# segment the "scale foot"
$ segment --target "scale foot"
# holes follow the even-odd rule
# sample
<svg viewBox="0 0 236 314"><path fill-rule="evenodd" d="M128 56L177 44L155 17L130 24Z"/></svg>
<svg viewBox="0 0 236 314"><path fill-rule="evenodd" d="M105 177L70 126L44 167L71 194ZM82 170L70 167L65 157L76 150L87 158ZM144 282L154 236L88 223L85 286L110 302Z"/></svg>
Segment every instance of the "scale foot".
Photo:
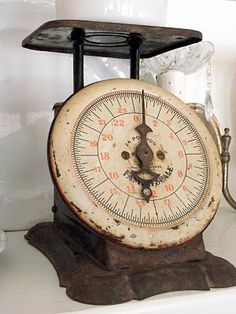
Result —
<svg viewBox="0 0 236 314"><path fill-rule="evenodd" d="M66 287L67 295L74 300L84 303L101 305L116 304L132 300L140 300L154 295L172 291L189 290L208 290L211 288L220 288L236 286L236 268L224 259L215 256L207 252L205 260L192 262L176 263L148 268L117 269L117 270L109 271L103 268L92 259L78 241L75 251L67 240L63 237L63 233L56 227L54 223L42 223L33 227L25 236L29 243L38 249L47 256L54 266L59 276L60 285Z"/></svg>

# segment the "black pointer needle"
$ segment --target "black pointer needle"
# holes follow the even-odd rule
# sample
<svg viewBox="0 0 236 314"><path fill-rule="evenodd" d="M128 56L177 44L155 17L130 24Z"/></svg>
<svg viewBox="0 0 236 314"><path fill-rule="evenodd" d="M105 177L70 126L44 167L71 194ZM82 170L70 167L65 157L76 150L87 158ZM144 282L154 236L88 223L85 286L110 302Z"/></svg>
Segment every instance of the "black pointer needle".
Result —
<svg viewBox="0 0 236 314"><path fill-rule="evenodd" d="M144 90L142 90L142 124L146 125L146 121L145 108L145 103L144 94ZM151 128L150 127L150 132L152 132Z"/></svg>
<svg viewBox="0 0 236 314"><path fill-rule="evenodd" d="M136 171L132 171L133 176L136 181L142 184L142 188L141 193L144 198L148 203L152 195L152 192L150 188L150 184L156 180L159 176L160 175L155 173L150 170L150 163L152 162L153 158L153 153L147 142L147 138L146 137L148 132L153 132L151 128L147 125L146 124L145 105L144 94L144 90L142 90L142 123L134 129L141 135L141 143L137 146L135 154L141 165L140 170ZM151 175L152 179L145 179L139 176L143 173L147 173Z"/></svg>

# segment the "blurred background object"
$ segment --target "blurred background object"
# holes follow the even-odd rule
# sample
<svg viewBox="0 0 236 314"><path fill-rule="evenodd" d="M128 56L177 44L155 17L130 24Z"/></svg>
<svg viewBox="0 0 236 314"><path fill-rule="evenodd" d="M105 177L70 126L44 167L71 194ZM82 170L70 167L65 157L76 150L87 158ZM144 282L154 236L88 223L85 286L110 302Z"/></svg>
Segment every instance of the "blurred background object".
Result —
<svg viewBox="0 0 236 314"><path fill-rule="evenodd" d="M3 252L6 247L7 237L7 236L1 229L0 232L0 253Z"/></svg>
<svg viewBox="0 0 236 314"><path fill-rule="evenodd" d="M201 69L205 67L209 64L214 52L214 47L213 43L204 41L198 43L187 46L164 53L152 58L148 59L142 60L141 67L141 77L152 82L174 94L178 97L184 101L186 101L186 91L185 93L186 85L187 75L197 72ZM205 88L207 93L209 90L208 84L211 73L211 71L208 71L207 79ZM207 69L210 68L208 65Z"/></svg>
<svg viewBox="0 0 236 314"><path fill-rule="evenodd" d="M108 22L121 23L145 25L164 26L166 21L167 8L168 0L146 0L145 2L142 0L86 0L55 0L57 19L69 19L86 20Z"/></svg>

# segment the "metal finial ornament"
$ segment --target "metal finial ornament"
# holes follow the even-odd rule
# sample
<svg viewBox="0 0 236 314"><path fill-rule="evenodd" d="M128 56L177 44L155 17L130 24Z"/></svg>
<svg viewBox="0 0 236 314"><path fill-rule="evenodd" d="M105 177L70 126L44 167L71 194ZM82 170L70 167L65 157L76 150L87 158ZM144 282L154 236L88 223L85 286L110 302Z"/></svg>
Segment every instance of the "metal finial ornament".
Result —
<svg viewBox="0 0 236 314"><path fill-rule="evenodd" d="M236 209L236 202L231 195L229 191L228 184L228 177L229 169L230 155L229 148L231 141L231 137L229 133L230 132L229 128L225 128L224 132L225 132L223 136L222 137L222 148L221 159L223 175L223 184L222 188L223 194L225 198L229 204L232 208Z"/></svg>

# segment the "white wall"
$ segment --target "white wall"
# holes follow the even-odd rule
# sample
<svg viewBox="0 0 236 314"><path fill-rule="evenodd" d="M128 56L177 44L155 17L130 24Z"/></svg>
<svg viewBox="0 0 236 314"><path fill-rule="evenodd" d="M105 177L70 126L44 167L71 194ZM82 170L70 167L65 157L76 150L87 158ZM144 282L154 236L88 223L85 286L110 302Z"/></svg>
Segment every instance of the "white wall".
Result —
<svg viewBox="0 0 236 314"><path fill-rule="evenodd" d="M0 153L0 229L7 230L16 230L27 229L35 223L51 219L52 193L53 189L47 165L47 138L49 129L53 116L51 109L55 103L63 101L71 95L73 90L72 77L72 57L68 55L34 51L21 48L21 41L43 23L56 18L54 0L0 0ZM125 78L128 74L127 63L115 60L87 57L85 68L85 84L102 79L118 76Z"/></svg>
<svg viewBox="0 0 236 314"><path fill-rule="evenodd" d="M62 76L65 65L54 56L48 54L34 53L21 48L21 42L32 30L45 21L55 18L53 6L21 1L0 1L0 152L0 227L7 230L26 228L36 220L44 220L49 218L49 210L51 202L51 188L46 159L46 141L51 115L50 108L57 99L56 95L61 93L62 87Z"/></svg>
<svg viewBox="0 0 236 314"><path fill-rule="evenodd" d="M24 229L39 221L44 221L51 218L50 210L52 203L52 186L47 166L46 153L46 144L48 131L52 117L51 109L54 103L66 99L72 92L72 72L71 56L32 51L21 48L21 41L42 23L55 18L55 11L52 0L0 0L0 152L0 228L9 230L16 229ZM216 45L216 51L213 62L214 81L213 96L217 115L223 126L228 126L232 129L233 141L231 146L234 176L236 176L236 127L234 122L236 90L234 86L236 82L236 41L234 33L236 28L236 3L227 1L179 0L169 0L169 5L167 21L168 26L188 28L199 30L203 32L205 40L210 40ZM128 75L127 63L102 59L86 58L86 83L100 79L118 76L123 77ZM191 92L188 101L203 101L203 91L196 88L195 92ZM236 187L232 175L230 179L232 193L236 196ZM189 78L190 85L196 84L196 77Z"/></svg>

